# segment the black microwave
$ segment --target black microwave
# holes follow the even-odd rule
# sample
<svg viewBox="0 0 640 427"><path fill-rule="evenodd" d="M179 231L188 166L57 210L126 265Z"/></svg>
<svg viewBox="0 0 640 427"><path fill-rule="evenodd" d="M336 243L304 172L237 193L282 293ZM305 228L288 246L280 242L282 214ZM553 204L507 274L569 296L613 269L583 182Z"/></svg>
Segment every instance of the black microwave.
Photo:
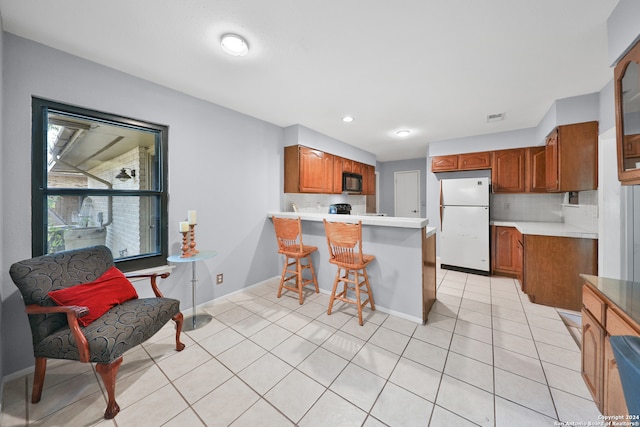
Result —
<svg viewBox="0 0 640 427"><path fill-rule="evenodd" d="M342 187L342 192L357 193L362 193L362 175L354 173L347 172L343 172Z"/></svg>

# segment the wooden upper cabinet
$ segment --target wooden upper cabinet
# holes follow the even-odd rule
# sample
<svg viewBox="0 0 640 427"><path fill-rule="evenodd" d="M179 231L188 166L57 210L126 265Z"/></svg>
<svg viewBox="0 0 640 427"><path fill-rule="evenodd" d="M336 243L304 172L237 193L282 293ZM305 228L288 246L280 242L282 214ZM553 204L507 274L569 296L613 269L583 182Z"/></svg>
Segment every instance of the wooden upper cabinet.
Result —
<svg viewBox="0 0 640 427"><path fill-rule="evenodd" d="M343 166L343 162L346 160L339 156L333 155L333 189L332 193L337 194L342 192L342 182Z"/></svg>
<svg viewBox="0 0 640 427"><path fill-rule="evenodd" d="M375 167L371 165L362 164L362 170L363 184L362 195L375 195Z"/></svg>
<svg viewBox="0 0 640 427"><path fill-rule="evenodd" d="M334 184L333 181L333 155L302 146L290 146L285 148L285 168L284 193L332 193Z"/></svg>
<svg viewBox="0 0 640 427"><path fill-rule="evenodd" d="M640 41L626 53L614 68L614 90L615 98L618 177L622 185L640 184L640 168L638 164L640 160L640 123L638 119L638 111L640 111L640 84L638 76L640 72Z"/></svg>
<svg viewBox="0 0 640 427"><path fill-rule="evenodd" d="M537 192L546 193L546 150L545 146L539 146L537 147L528 147L526 150L526 192Z"/></svg>
<svg viewBox="0 0 640 427"><path fill-rule="evenodd" d="M522 193L526 191L526 149L522 148L520 149L511 149L495 151L492 152L492 191L495 193Z"/></svg>
<svg viewBox="0 0 640 427"><path fill-rule="evenodd" d="M454 171L458 170L458 155L447 155L445 156L436 156L432 157L432 172L437 172Z"/></svg>
<svg viewBox="0 0 640 427"><path fill-rule="evenodd" d="M546 139L546 186L548 192L561 192L593 190L597 189L597 157L598 123L594 121L582 123L558 126Z"/></svg>
<svg viewBox="0 0 640 427"><path fill-rule="evenodd" d="M479 152L475 153L468 153L455 155L437 156L432 157L432 172L443 172L467 170L487 169L491 168L491 157L490 152Z"/></svg>
<svg viewBox="0 0 640 427"><path fill-rule="evenodd" d="M469 170L488 169L491 167L491 163L490 152L479 152L477 153L472 153L462 154L458 155L458 166L459 170Z"/></svg>

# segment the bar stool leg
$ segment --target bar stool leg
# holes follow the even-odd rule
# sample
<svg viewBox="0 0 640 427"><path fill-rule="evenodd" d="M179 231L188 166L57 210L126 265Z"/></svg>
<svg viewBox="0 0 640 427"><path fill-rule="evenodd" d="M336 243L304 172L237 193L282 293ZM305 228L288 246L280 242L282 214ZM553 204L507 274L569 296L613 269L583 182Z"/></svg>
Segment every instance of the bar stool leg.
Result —
<svg viewBox="0 0 640 427"><path fill-rule="evenodd" d="M356 304L358 313L358 317L360 326L363 326L362 309L360 290L360 286L358 270L355 270L354 273L355 284Z"/></svg>
<svg viewBox="0 0 640 427"><path fill-rule="evenodd" d="M333 306L336 296L336 292L338 284L340 277L340 267L338 267L338 268L334 282L333 287L330 298L329 305L327 313L329 315L331 315Z"/></svg>
<svg viewBox="0 0 640 427"><path fill-rule="evenodd" d="M282 291L285 277L286 277L286 273L289 260L289 258L285 256L285 260L281 276L281 278L277 295L277 298L280 298L281 296Z"/></svg>
<svg viewBox="0 0 640 427"><path fill-rule="evenodd" d="M297 277L296 279L299 296L299 304L302 305L303 303L303 287L304 285L302 271L302 267L301 258L297 258L297 266L296 264L297 270Z"/></svg>
<svg viewBox="0 0 640 427"><path fill-rule="evenodd" d="M372 310L375 310L375 305L373 295L371 291L368 275L368 274L365 267L363 270L363 272L365 280L365 285L366 285L369 302L370 305Z"/></svg>
<svg viewBox="0 0 640 427"><path fill-rule="evenodd" d="M319 289L315 272L311 258L311 254L310 253L307 257L308 262L311 273L311 275L315 289L316 293L319 293Z"/></svg>

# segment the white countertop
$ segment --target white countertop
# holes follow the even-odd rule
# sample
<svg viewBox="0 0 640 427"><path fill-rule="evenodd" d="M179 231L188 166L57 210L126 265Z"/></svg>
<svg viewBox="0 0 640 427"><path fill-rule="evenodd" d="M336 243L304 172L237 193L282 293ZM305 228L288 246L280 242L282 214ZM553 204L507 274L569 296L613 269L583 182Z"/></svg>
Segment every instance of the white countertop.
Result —
<svg viewBox="0 0 640 427"><path fill-rule="evenodd" d="M368 225L389 227L410 228L420 229L427 226L429 222L427 218L392 217L388 216L360 215L343 215L323 213L287 212L268 212L267 215L270 219L273 216L292 218L300 217L304 221L313 221L322 222L324 218L330 221L355 222L361 220L363 225Z"/></svg>
<svg viewBox="0 0 640 427"><path fill-rule="evenodd" d="M589 238L594 239L598 239L598 233L594 232L575 226L563 223L551 222L534 222L505 220L491 220L491 225L513 227L519 230L522 234L551 236L562 237Z"/></svg>

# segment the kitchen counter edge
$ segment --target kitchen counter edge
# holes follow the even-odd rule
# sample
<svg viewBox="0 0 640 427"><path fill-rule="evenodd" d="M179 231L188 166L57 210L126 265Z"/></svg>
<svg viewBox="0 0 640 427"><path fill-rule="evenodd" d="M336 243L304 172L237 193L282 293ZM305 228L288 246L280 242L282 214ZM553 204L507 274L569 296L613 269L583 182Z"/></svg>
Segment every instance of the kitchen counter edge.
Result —
<svg viewBox="0 0 640 427"><path fill-rule="evenodd" d="M598 233L589 231L576 226L569 225L564 223L548 222L515 221L511 220L491 220L490 225L510 227L514 227L524 235L536 235L562 237L585 238L598 239Z"/></svg>
<svg viewBox="0 0 640 427"><path fill-rule="evenodd" d="M329 221L354 222L361 220L363 225L405 228L412 228L416 229L425 228L430 221L426 218L391 217L387 216L353 215L341 215L333 214L294 212L268 212L267 215L270 218L274 216L289 218L294 218L299 217L304 221L311 221L322 222L324 218ZM435 232L435 228L428 227L427 234Z"/></svg>

